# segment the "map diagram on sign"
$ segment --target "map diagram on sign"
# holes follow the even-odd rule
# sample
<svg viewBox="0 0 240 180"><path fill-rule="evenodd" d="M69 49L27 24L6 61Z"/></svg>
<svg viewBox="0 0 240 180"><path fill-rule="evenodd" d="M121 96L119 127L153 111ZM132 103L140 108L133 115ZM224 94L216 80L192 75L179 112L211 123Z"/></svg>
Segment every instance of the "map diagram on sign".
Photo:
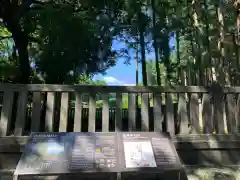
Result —
<svg viewBox="0 0 240 180"><path fill-rule="evenodd" d="M125 160L126 168L130 168L147 167L157 167L152 148L151 142L145 141L147 142L124 142L124 148Z"/></svg>

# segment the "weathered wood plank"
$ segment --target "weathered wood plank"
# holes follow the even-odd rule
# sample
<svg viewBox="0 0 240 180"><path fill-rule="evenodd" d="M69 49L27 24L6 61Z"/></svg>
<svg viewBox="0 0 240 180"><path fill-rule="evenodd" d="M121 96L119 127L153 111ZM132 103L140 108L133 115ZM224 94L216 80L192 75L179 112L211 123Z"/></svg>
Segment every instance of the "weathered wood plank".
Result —
<svg viewBox="0 0 240 180"><path fill-rule="evenodd" d="M82 92L100 92L108 93L117 92L126 93L130 92L135 93L153 93L151 92L160 93L207 93L210 91L211 87L198 86L176 86L170 87L148 86L99 86L85 85L87 86L77 85L62 85L40 84L29 84L25 85L19 84L0 84L0 91L9 91L9 89L13 91L19 91L20 88L25 88L29 90L27 91L33 92L37 91L46 92L73 92L77 91ZM224 87L223 90L224 93L240 93L240 87Z"/></svg>
<svg viewBox="0 0 240 180"><path fill-rule="evenodd" d="M40 129L40 125L41 109L41 93L39 92L34 92L33 95L33 107L32 111L31 126L31 131L34 132L38 132Z"/></svg>
<svg viewBox="0 0 240 180"><path fill-rule="evenodd" d="M238 137L238 140L232 140L232 138L228 137L229 138L225 138L222 140L218 140L215 136L214 138L216 139L200 140L190 140L186 138L185 140L183 139L174 139L172 140L177 150L203 150L201 149L210 150L218 149L225 150L234 150L234 149L239 151L240 149L240 142ZM25 140L25 142L19 143L18 143L14 141L10 141L13 143L6 143L6 140L0 147L0 153L5 153L9 154L14 153L14 154L23 152L24 150L24 146L26 145L27 139L29 137L19 137L19 139ZM4 142L2 141L0 140L0 142Z"/></svg>
<svg viewBox="0 0 240 180"><path fill-rule="evenodd" d="M108 93L104 93L103 95L102 93L103 102L102 117L102 131L104 132L108 132L109 130L109 95Z"/></svg>
<svg viewBox="0 0 240 180"><path fill-rule="evenodd" d="M202 134L200 135L196 135L176 136L172 137L172 140L175 145L177 149L186 149L184 150L193 149L224 149L228 150L235 149L240 149L240 136L238 135L208 135ZM0 153L16 153L23 152L23 151L28 139L28 136L22 136L16 137L10 136L0 137Z"/></svg>
<svg viewBox="0 0 240 180"><path fill-rule="evenodd" d="M136 109L137 105L136 104L136 95L133 93L128 93L128 130L131 131L136 131Z"/></svg>
<svg viewBox="0 0 240 180"><path fill-rule="evenodd" d="M191 94L190 103L190 119L191 131L189 131L193 134L198 134L200 133L199 116L199 109L198 94L194 93Z"/></svg>
<svg viewBox="0 0 240 180"><path fill-rule="evenodd" d="M237 108L235 113L236 123L236 132L240 132L240 94L238 94L237 97L237 103L236 108Z"/></svg>
<svg viewBox="0 0 240 180"><path fill-rule="evenodd" d="M15 169L17 165L20 158L21 154L20 152L16 153L0 153L0 169Z"/></svg>
<svg viewBox="0 0 240 180"><path fill-rule="evenodd" d="M204 141L200 142L191 142L193 143L187 142L173 142L177 150L195 150L203 150L201 149L210 150L219 149L223 150L227 150L240 149L240 142L222 141L223 142L215 141L207 141L203 142Z"/></svg>
<svg viewBox="0 0 240 180"><path fill-rule="evenodd" d="M115 121L115 131L122 131L122 93L116 93L116 106Z"/></svg>
<svg viewBox="0 0 240 180"><path fill-rule="evenodd" d="M202 98L203 104L202 102L203 106L202 112L203 122L203 127L204 133L208 134L212 134L214 132L213 123L213 114L212 109L211 98L209 94L203 94L203 100Z"/></svg>
<svg viewBox="0 0 240 180"><path fill-rule="evenodd" d="M183 135L178 135L171 137L173 142L184 142L188 143L201 142L211 141L226 142L239 142L240 144L240 135L234 134L228 134L230 135L222 134L187 134ZM26 142L27 143L29 136L2 136L4 137L0 137L0 148L4 147L5 146L18 145L25 146ZM13 152L15 151L10 151ZM2 150L1 152L3 152Z"/></svg>
<svg viewBox="0 0 240 180"><path fill-rule="evenodd" d="M0 136L4 136L7 135L9 128L11 120L12 114L13 103L14 97L14 92L9 89L9 90L4 92L3 99L3 105L1 114L0 125Z"/></svg>
<svg viewBox="0 0 240 180"><path fill-rule="evenodd" d="M48 132L53 132L54 115L54 113L55 93L53 92L48 92L47 95L46 113L45 120L45 131Z"/></svg>
<svg viewBox="0 0 240 180"><path fill-rule="evenodd" d="M142 94L141 110L141 130L144 131L149 131L149 94L145 93Z"/></svg>
<svg viewBox="0 0 240 180"><path fill-rule="evenodd" d="M26 121L27 106L28 100L28 93L26 89L22 89L19 94L18 102L17 113L15 125L14 135L17 136L19 136L23 134L24 129Z"/></svg>
<svg viewBox="0 0 240 180"><path fill-rule="evenodd" d="M174 116L174 112L172 99L172 95L170 93L166 93L166 126L167 132L169 132L171 136L174 136L175 135L175 131Z"/></svg>
<svg viewBox="0 0 240 180"><path fill-rule="evenodd" d="M162 94L160 93L154 93L153 96L153 105L154 121L154 131L158 132L162 132L162 125L164 117L163 113L162 112Z"/></svg>
<svg viewBox="0 0 240 180"><path fill-rule="evenodd" d="M189 130L188 125L189 123L187 111L187 106L186 102L185 93L180 93L179 95L178 110L178 115L180 123L180 134L189 134Z"/></svg>
<svg viewBox="0 0 240 180"><path fill-rule="evenodd" d="M65 132L67 131L68 115L68 106L69 98L69 94L68 92L64 92L63 94L62 92L61 98L61 102L60 117L59 132Z"/></svg>
<svg viewBox="0 0 240 180"><path fill-rule="evenodd" d="M82 128L82 97L80 92L76 92L75 108L74 119L74 132L81 132Z"/></svg>
<svg viewBox="0 0 240 180"><path fill-rule="evenodd" d="M236 120L235 113L237 110L235 98L233 94L227 94L226 97L226 106L227 120L226 118L227 123L227 127L228 133L233 133L237 132L237 124Z"/></svg>
<svg viewBox="0 0 240 180"><path fill-rule="evenodd" d="M96 94L92 93L90 93L89 98L89 110L88 125L88 131L91 132L95 132L96 128L96 119L95 121L96 115Z"/></svg>
<svg viewBox="0 0 240 180"><path fill-rule="evenodd" d="M213 110L214 114L213 117L214 127L216 131L216 133L223 134L224 132L224 112L225 114L224 110L225 110L224 98L223 94L221 94L218 92L214 92L213 97Z"/></svg>

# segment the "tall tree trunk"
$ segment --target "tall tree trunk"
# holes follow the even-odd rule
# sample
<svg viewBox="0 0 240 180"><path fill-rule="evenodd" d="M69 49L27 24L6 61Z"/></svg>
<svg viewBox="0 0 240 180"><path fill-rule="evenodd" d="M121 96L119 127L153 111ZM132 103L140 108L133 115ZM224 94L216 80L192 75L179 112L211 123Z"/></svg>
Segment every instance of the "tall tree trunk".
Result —
<svg viewBox="0 0 240 180"><path fill-rule="evenodd" d="M180 67L181 63L180 65L181 61L180 54L180 35L179 30L177 30L176 35L176 54L177 58L178 70L177 74L178 82L179 80L181 85L185 84L184 83L184 79L183 81L182 76L183 78L182 73L182 68Z"/></svg>
<svg viewBox="0 0 240 180"><path fill-rule="evenodd" d="M191 4L187 2L186 7L187 5L188 17L189 18L188 20L190 24L189 35L190 42L191 46L191 51L193 59L193 62L190 62L189 60L190 66L190 67L194 73L192 73L192 80L190 83L188 80L191 77L187 76L187 82L188 82L187 85L199 85L200 83L199 78L199 68L196 63L197 63L196 57L197 57L196 49L194 41L194 39L196 43L198 43L196 39L196 29L194 25L194 18L191 14L193 13L193 9ZM186 68L185 74L187 74L188 69L187 70ZM187 64L187 69L188 67L188 65Z"/></svg>
<svg viewBox="0 0 240 180"><path fill-rule="evenodd" d="M165 34L164 40L163 43L164 47L163 48L164 61L166 68L167 74L166 83L165 81L166 85L170 84L171 75L172 71L170 59L170 51L169 42L169 38L168 34Z"/></svg>
<svg viewBox="0 0 240 180"><path fill-rule="evenodd" d="M152 13L153 27L153 41L155 53L155 64L156 68L157 84L159 86L161 86L160 68L159 65L159 57L157 44L156 35L156 21L155 6L155 0L151 0L152 9Z"/></svg>
<svg viewBox="0 0 240 180"><path fill-rule="evenodd" d="M200 37L201 29L199 23L199 19L198 12L199 4L198 0L193 0L192 3L194 12L193 13L193 17L192 15L194 30L195 30L196 44L197 45L196 52L197 58L196 65L198 69L198 73L199 85L204 85L204 80L203 82L204 77L202 61L201 52Z"/></svg>
<svg viewBox="0 0 240 180"><path fill-rule="evenodd" d="M228 78L226 77L228 76L226 71L225 70L225 55L224 42L224 22L222 9L222 5L221 1L219 1L216 7L216 11L218 20L219 28L218 48L219 55L219 70L218 70L220 78L220 83L224 85L226 82L226 80L228 81L227 83L230 83Z"/></svg>
<svg viewBox="0 0 240 180"><path fill-rule="evenodd" d="M206 81L209 86L211 84L213 80L212 71L212 55L211 51L210 42L209 26L208 15L207 13L209 8L208 7L207 1L205 0L203 1L204 5L204 13L203 11L204 17L205 26L206 42L206 51L208 63L206 67Z"/></svg>
<svg viewBox="0 0 240 180"><path fill-rule="evenodd" d="M138 46L139 43L138 36L137 39L136 46L137 44L136 49L136 86L140 85L139 84L139 55L138 57L139 53L139 44ZM139 101L138 100L138 96L139 96L137 92L135 97L136 99L136 107L134 108L138 108Z"/></svg>
<svg viewBox="0 0 240 180"><path fill-rule="evenodd" d="M236 32L233 32L232 37L232 38L234 45L234 49L236 58L236 62L237 72L235 78L235 85L239 85L240 79L239 81L240 76L238 74L240 71L240 58L239 54L240 56L239 49L239 38L238 40L239 35L240 19L240 2L239 0L235 0L234 5L234 6L236 10L236 18L237 16L236 25Z"/></svg>
<svg viewBox="0 0 240 180"><path fill-rule="evenodd" d="M12 34L15 45L18 52L19 58L19 66L20 72L19 83L26 84L30 83L29 82L31 68L30 68L28 50L28 35L23 31L21 29L20 25L15 25L11 32Z"/></svg>
<svg viewBox="0 0 240 180"><path fill-rule="evenodd" d="M232 39L235 53L236 61L236 72L234 78L234 85L239 85L239 77L238 73L240 72L239 55L239 45L237 44L237 40L236 35L233 31L232 35Z"/></svg>
<svg viewBox="0 0 240 180"><path fill-rule="evenodd" d="M199 71L199 67L197 67L197 62L196 57L195 46L193 40L194 42L194 38L192 34L191 36L191 47L193 59L193 64L191 66L193 69L193 71L197 72ZM198 73L195 73L193 76L193 82L190 82L192 83L187 85L199 85L200 83L200 78ZM193 33L192 31L191 34Z"/></svg>
<svg viewBox="0 0 240 180"><path fill-rule="evenodd" d="M147 83L147 76L146 63L145 48L145 42L144 33L144 29L142 26L138 29L140 30L139 35L140 33L140 43L141 53L142 69L142 73L143 85L145 86L149 85Z"/></svg>
<svg viewBox="0 0 240 180"><path fill-rule="evenodd" d="M161 11L159 15L160 15L160 20L162 23L161 42L161 52L163 56L163 60L166 70L166 72L165 85L169 85L170 83L171 75L172 71L170 59L170 55L169 38L168 20L168 18L166 12L166 10L163 3L162 2L160 6L163 7L159 10Z"/></svg>
<svg viewBox="0 0 240 180"><path fill-rule="evenodd" d="M20 24L21 18L24 13L20 11L24 9L28 10L30 6L33 2L31 1L25 1L19 5L19 1L18 1L2 0L4 1L0 1L0 19L2 19L4 24L8 30L12 35L19 57L19 65L20 75L17 79L18 83L26 84L29 83L30 72L31 70L29 62L28 47L28 32L27 32L22 28Z"/></svg>
<svg viewBox="0 0 240 180"><path fill-rule="evenodd" d="M139 74L138 69L139 68L138 65L139 60L138 56L139 50L138 46L138 42L137 41L136 54L136 85L137 87L139 83L138 79L139 79L138 75L139 76L138 72Z"/></svg>

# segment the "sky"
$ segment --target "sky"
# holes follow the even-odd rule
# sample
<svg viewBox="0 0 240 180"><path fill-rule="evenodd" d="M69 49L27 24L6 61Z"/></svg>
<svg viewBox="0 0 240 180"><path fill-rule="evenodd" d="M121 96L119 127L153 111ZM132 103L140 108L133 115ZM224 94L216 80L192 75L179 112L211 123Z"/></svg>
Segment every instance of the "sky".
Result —
<svg viewBox="0 0 240 180"><path fill-rule="evenodd" d="M125 60L124 58L117 58L117 64L109 69L107 70L105 75L96 75L94 78L94 80L103 80L109 85L116 85L135 86L136 82L136 67L135 58L136 54L134 51L130 51L129 53L131 57L130 64L124 64ZM112 50L119 50L125 46L124 43L114 40L113 43ZM153 53L149 53L147 54L146 55L146 59L152 59L154 58L154 54ZM142 78L141 75L141 63L139 63L139 81L140 83Z"/></svg>
<svg viewBox="0 0 240 180"><path fill-rule="evenodd" d="M136 66L135 59L136 53L133 51L132 51L128 54L130 54L131 58L130 64L124 64L125 60L124 58L117 58L117 64L109 69L107 70L105 75L96 75L94 78L94 80L103 80L109 85L118 85L131 86L135 86L136 84ZM114 50L118 50L124 47L125 47L124 43L114 40L113 43L112 49ZM154 53L152 52L150 53L146 53L146 58L147 60L151 59L155 59L154 57ZM139 63L139 71L138 69L139 75L139 82L143 81L142 80L141 69L141 63ZM174 41L173 37L170 41L170 46L173 46L174 42ZM140 53L139 56L140 58Z"/></svg>

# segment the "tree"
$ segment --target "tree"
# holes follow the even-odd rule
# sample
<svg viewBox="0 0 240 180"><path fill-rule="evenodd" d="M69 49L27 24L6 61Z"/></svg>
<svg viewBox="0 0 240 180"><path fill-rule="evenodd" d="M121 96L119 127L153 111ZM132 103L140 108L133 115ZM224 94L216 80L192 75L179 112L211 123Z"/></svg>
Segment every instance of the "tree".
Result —
<svg viewBox="0 0 240 180"><path fill-rule="evenodd" d="M113 6L117 3L114 2L107 4L103 1L71 1L70 4L68 0L46 1L29 0L22 1L12 1L8 0L0 2L0 18L4 23L0 25L6 27L11 34L8 38L13 38L19 60L20 77L19 82L24 83L29 83L31 71L30 60L34 59L37 70L41 75L45 77L47 83L64 83L64 79L72 69L78 75L82 74L87 74L103 72L108 68L115 64L115 53L111 51L111 42L115 32L110 32L113 22L118 13L118 9L113 7L110 12L106 12L108 6ZM33 57L29 57L29 48L34 49L35 53ZM74 33L71 35L67 34L70 32Z"/></svg>
<svg viewBox="0 0 240 180"><path fill-rule="evenodd" d="M156 36L157 32L156 23L156 15L155 4L155 0L151 0L152 11L152 15L153 29L152 35L153 37L153 44L155 56L155 61L156 71L157 85L160 86L161 84L160 72L159 61L159 49L157 45L157 40Z"/></svg>
<svg viewBox="0 0 240 180"><path fill-rule="evenodd" d="M0 19L2 19L2 23L0 24L1 26L5 26L11 34L11 37L13 40L17 50L19 58L19 63L20 75L19 82L23 83L27 83L29 82L30 72L30 68L28 51L29 37L29 32L25 30L24 24L22 22L23 19L26 14L31 8L32 5L43 4L39 1L40 2L33 0L20 1L16 0L12 1L8 0L5 0L0 2Z"/></svg>
<svg viewBox="0 0 240 180"><path fill-rule="evenodd" d="M142 69L143 85L157 84L164 85L179 83L183 85L209 85L214 81L229 85L238 84L240 66L239 57L239 19L239 1L212 0L172 1L168 0L162 1L150 0L152 1L128 0L99 1L91 0L87 1L81 0L72 1L66 0L47 1L29 0L22 1L18 0L5 0L0 2L0 27L8 30L8 34L0 34L1 48L4 56L1 60L1 75L5 81L20 82L24 83L39 80L45 83L69 83L75 84L79 82L79 77L85 76L90 77L97 73L102 73L115 64L116 56L129 56L128 52L131 48L140 50L139 57L142 63ZM153 75L149 70L145 54L150 51L154 52L155 57L154 64L156 71L153 78L148 78ZM113 52L111 48L113 39L122 39L126 45L120 52ZM171 44L172 39L175 39L175 44ZM19 73L13 72L19 68ZM11 47L7 46L11 40ZM21 79L14 79L13 76Z"/></svg>

